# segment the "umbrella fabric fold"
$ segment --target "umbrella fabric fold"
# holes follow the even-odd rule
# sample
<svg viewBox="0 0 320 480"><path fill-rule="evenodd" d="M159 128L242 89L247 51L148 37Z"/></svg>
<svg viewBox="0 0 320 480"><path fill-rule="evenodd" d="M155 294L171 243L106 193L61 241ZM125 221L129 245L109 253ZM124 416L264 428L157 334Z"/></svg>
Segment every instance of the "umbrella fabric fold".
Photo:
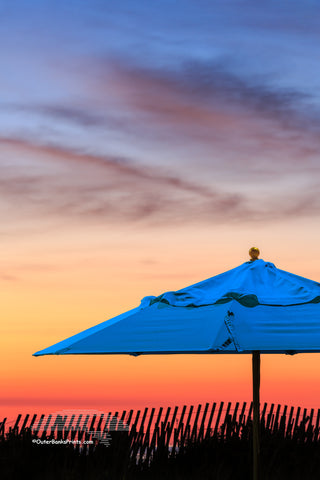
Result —
<svg viewBox="0 0 320 480"><path fill-rule="evenodd" d="M128 354L133 355L175 353L251 353L256 350L265 353L278 353L313 352L320 351L320 283L277 269L272 263L259 260L247 262L229 271L175 292L167 292L157 297L150 296L143 299L140 306L60 342L48 348L35 353L35 356L59 354Z"/></svg>
<svg viewBox="0 0 320 480"><path fill-rule="evenodd" d="M235 300L247 307L254 307L258 305L271 305L286 306L307 303L320 303L320 283L305 278L276 268L274 264L258 259L254 261L248 261L235 268L213 277L175 292L167 292L150 300L150 304L160 302L175 306L199 306L212 305L218 303L225 303Z"/></svg>

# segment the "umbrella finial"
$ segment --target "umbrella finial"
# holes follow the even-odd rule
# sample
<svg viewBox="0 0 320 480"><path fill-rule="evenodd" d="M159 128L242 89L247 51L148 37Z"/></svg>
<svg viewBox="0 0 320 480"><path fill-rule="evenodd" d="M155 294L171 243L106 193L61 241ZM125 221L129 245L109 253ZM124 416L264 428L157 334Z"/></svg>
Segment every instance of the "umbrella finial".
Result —
<svg viewBox="0 0 320 480"><path fill-rule="evenodd" d="M260 253L260 251L257 247L253 247L249 249L249 254L251 258L250 262L251 261L253 261L257 260Z"/></svg>

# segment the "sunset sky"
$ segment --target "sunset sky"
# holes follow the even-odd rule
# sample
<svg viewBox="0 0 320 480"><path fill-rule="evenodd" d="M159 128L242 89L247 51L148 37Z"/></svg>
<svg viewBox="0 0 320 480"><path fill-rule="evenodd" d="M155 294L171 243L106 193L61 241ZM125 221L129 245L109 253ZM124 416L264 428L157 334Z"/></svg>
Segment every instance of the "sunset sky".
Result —
<svg viewBox="0 0 320 480"><path fill-rule="evenodd" d="M313 0L230 1L180 0L98 1L0 0L0 185L1 259L0 416L14 417L19 412L42 413L68 407L110 409L191 404L224 400L242 401L251 399L251 359L249 355L159 356L55 356L34 358L33 353L140 304L141 297L179 289L247 262L249 247L259 246L262 258L282 269L319 281L320 199L320 68L319 57L320 27L319 3ZM320 407L320 354L294 356L266 355L262 357L261 400L290 405Z"/></svg>

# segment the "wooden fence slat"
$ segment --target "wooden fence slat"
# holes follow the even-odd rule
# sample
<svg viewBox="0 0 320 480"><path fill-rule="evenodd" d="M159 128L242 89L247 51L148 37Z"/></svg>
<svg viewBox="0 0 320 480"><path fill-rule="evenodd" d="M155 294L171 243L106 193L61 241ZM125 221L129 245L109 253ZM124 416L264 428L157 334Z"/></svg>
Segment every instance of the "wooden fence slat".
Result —
<svg viewBox="0 0 320 480"><path fill-rule="evenodd" d="M286 433L286 437L289 438L291 434L293 424L292 420L294 413L294 407L292 406L290 410L288 421Z"/></svg>
<svg viewBox="0 0 320 480"><path fill-rule="evenodd" d="M132 408L129 412L126 422L127 425L130 426L131 420L133 415L133 411Z"/></svg>
<svg viewBox="0 0 320 480"><path fill-rule="evenodd" d="M297 411L295 421L293 433L293 437L296 438L298 435L298 429L299 431L298 423L301 411L301 408L299 407L298 406Z"/></svg>
<svg viewBox="0 0 320 480"><path fill-rule="evenodd" d="M228 406L225 417L223 428L222 430L224 439L229 440L233 437L234 432L235 428L234 429L235 423L233 419L234 418L236 418L230 412L232 404L229 401L230 407Z"/></svg>
<svg viewBox="0 0 320 480"><path fill-rule="evenodd" d="M159 430L159 424L161 417L163 409L163 407L160 407L158 413L158 414L153 431L153 433L150 446L150 451L154 449L156 446L157 434L158 436Z"/></svg>
<svg viewBox="0 0 320 480"><path fill-rule="evenodd" d="M80 426L81 421L83 416L82 414L79 414L77 422L75 428L73 440L77 435L77 440L81 440L82 436L81 434L82 430Z"/></svg>
<svg viewBox="0 0 320 480"><path fill-rule="evenodd" d="M187 406L185 404L182 409L182 414L181 412L180 419L178 425L178 426L174 431L174 438L172 450L172 456L176 455L175 454L175 450L176 446L178 443L179 435L183 430L183 421Z"/></svg>
<svg viewBox="0 0 320 480"><path fill-rule="evenodd" d="M155 410L155 408L152 408L149 420L144 438L142 444L142 449L141 456L142 456L145 450L148 446L150 442L150 431L153 418ZM141 459L141 457L139 458Z"/></svg>
<svg viewBox="0 0 320 480"><path fill-rule="evenodd" d="M20 432L22 432L26 427L26 425L28 421L30 415L28 414L26 414L25 418L21 427Z"/></svg>
<svg viewBox="0 0 320 480"><path fill-rule="evenodd" d="M264 404L260 417L260 424L262 429L264 429L265 425L265 420L266 422L265 418L267 407L267 403L264 403Z"/></svg>
<svg viewBox="0 0 320 480"><path fill-rule="evenodd" d="M104 414L103 412L100 416L96 429L96 432L100 432L101 430L102 423L104 418Z"/></svg>
<svg viewBox="0 0 320 480"><path fill-rule="evenodd" d="M152 408L149 420L147 427L146 433L150 433L151 429L151 427L155 411L155 408Z"/></svg>
<svg viewBox="0 0 320 480"><path fill-rule="evenodd" d="M80 427L80 423L82 419L82 414L79 414L78 419L76 425L76 427L74 428L79 429Z"/></svg>
<svg viewBox="0 0 320 480"><path fill-rule="evenodd" d="M270 429L270 427L272 419L273 412L274 408L274 404L272 402L267 419L266 429Z"/></svg>
<svg viewBox="0 0 320 480"><path fill-rule="evenodd" d="M240 434L240 430L242 429L245 422L245 418L246 402L243 402L243 403L239 416L238 421L235 426L235 430L234 435L236 435L239 439Z"/></svg>
<svg viewBox="0 0 320 480"><path fill-rule="evenodd" d="M155 447L156 439L156 429L160 419L162 410L162 406L159 410L155 425L154 426L153 430L150 441L150 434L148 437L149 444L145 447L147 448L146 459L147 463L149 462L149 458ZM156 410L154 407L151 412L149 423L147 429L148 430L149 429L151 433L151 428L152 422Z"/></svg>
<svg viewBox="0 0 320 480"><path fill-rule="evenodd" d="M299 407L298 406L297 410L295 422L295 429L297 428L300 414L301 412L301 408Z"/></svg>
<svg viewBox="0 0 320 480"><path fill-rule="evenodd" d="M92 417L91 423L89 429L90 432L94 431L94 426L97 416L95 413Z"/></svg>
<svg viewBox="0 0 320 480"><path fill-rule="evenodd" d="M104 428L103 429L103 433L106 433L108 431L109 427L109 422L112 416L112 413L110 412L109 411L105 420Z"/></svg>
<svg viewBox="0 0 320 480"><path fill-rule="evenodd" d="M136 414L135 420L133 425L136 429L137 427L138 422L140 415L141 411L139 409Z"/></svg>
<svg viewBox="0 0 320 480"><path fill-rule="evenodd" d="M29 427L31 430L36 420L37 416L37 414L34 414L32 418L30 423Z"/></svg>
<svg viewBox="0 0 320 480"><path fill-rule="evenodd" d="M124 431L125 429L125 424L124 420L126 415L126 411L125 409L122 413L121 417L118 419L117 430L118 431Z"/></svg>
<svg viewBox="0 0 320 480"><path fill-rule="evenodd" d="M239 407L239 402L236 402L235 408L234 411L232 418L232 421L233 423L236 422L237 414Z"/></svg>
<svg viewBox="0 0 320 480"><path fill-rule="evenodd" d="M16 420L15 424L13 428L15 430L19 429L18 428L19 423L22 416L23 415L19 414Z"/></svg>
<svg viewBox="0 0 320 480"><path fill-rule="evenodd" d="M78 440L80 440L81 441L85 435L88 429L87 428L87 424L89 420L90 416L88 415L86 415L84 422L82 426L83 427L79 429L78 434Z"/></svg>
<svg viewBox="0 0 320 480"><path fill-rule="evenodd" d="M0 434L3 438L4 437L5 431L5 425L7 418L6 416L1 422L0 425Z"/></svg>
<svg viewBox="0 0 320 480"><path fill-rule="evenodd" d="M140 427L138 432L135 438L133 451L133 455L136 456L140 449L140 459L141 457L141 448L143 440L144 430L144 424L146 416L147 416L148 408L146 407L143 414L142 419L140 423Z"/></svg>
<svg viewBox="0 0 320 480"><path fill-rule="evenodd" d="M220 433L221 437L223 437L225 433L225 431L229 422L229 414L231 406L231 402L228 402L226 411L224 419L220 428Z"/></svg>
<svg viewBox="0 0 320 480"><path fill-rule="evenodd" d="M202 405L200 404L198 404L198 408L197 409L195 418L193 423L193 427L191 433L191 441L197 437L197 428L198 420L200 413Z"/></svg>
<svg viewBox="0 0 320 480"><path fill-rule="evenodd" d="M216 436L218 431L220 419L222 413L223 405L224 407L224 402L221 402L220 405L218 413L216 420L214 431L214 436Z"/></svg>
<svg viewBox="0 0 320 480"><path fill-rule="evenodd" d="M239 437L240 431L240 430L243 426L245 423L245 412L247 404L246 402L243 402L243 404L241 412L239 416L239 422L237 430L237 434Z"/></svg>
<svg viewBox="0 0 320 480"><path fill-rule="evenodd" d="M318 409L317 416L317 418L315 428L319 428L320 420L320 409Z"/></svg>
<svg viewBox="0 0 320 480"><path fill-rule="evenodd" d="M250 405L248 414L247 419L247 423L246 421L247 427L251 421L252 423L252 416L253 406L253 402L251 402Z"/></svg>
<svg viewBox="0 0 320 480"><path fill-rule="evenodd" d="M190 431L190 422L192 415L194 407L195 406L191 405L190 406L187 419L184 430L182 431L181 436L181 445L184 446L185 444L186 439L188 439Z"/></svg>
<svg viewBox="0 0 320 480"><path fill-rule="evenodd" d="M216 403L214 402L211 409L209 420L207 426L205 437L206 438L208 438L210 436L211 432L211 427L212 421L214 414L216 406Z"/></svg>
<svg viewBox="0 0 320 480"><path fill-rule="evenodd" d="M307 416L307 408L304 408L303 412L303 416L299 426L298 427L298 432L297 432L299 436L300 437L304 435L306 430Z"/></svg>
<svg viewBox="0 0 320 480"><path fill-rule="evenodd" d="M170 427L168 428L168 432L166 442L166 447L169 448L169 444L172 433L174 426L174 424L178 410L178 406L176 406L174 410L173 416L172 418Z"/></svg>
<svg viewBox="0 0 320 480"><path fill-rule="evenodd" d="M146 407L144 410L144 411L140 425L139 434L142 435L144 431L143 428L144 430L144 425L146 417L148 412L148 408Z"/></svg>
<svg viewBox="0 0 320 480"><path fill-rule="evenodd" d="M197 441L198 439L198 441L203 439L204 435L205 421L207 414L209 406L209 403L206 403L205 406L201 421L201 423L199 431Z"/></svg>
<svg viewBox="0 0 320 480"><path fill-rule="evenodd" d="M34 427L33 429L33 433L36 435L38 435L39 432L42 424L45 417L45 416L43 413L40 418L40 419L36 425L35 429Z"/></svg>
<svg viewBox="0 0 320 480"><path fill-rule="evenodd" d="M314 427L312 422L313 420L314 413L314 409L312 408L311 407L310 413L308 425L307 430L307 439L308 441L312 441L313 436L314 432Z"/></svg>
<svg viewBox="0 0 320 480"><path fill-rule="evenodd" d="M320 409L318 409L317 415L317 419L316 421L314 437L315 441L318 441L319 436L319 432L320 416Z"/></svg>
<svg viewBox="0 0 320 480"><path fill-rule="evenodd" d="M304 408L303 415L303 420L304 422L307 416L307 408Z"/></svg>
<svg viewBox="0 0 320 480"><path fill-rule="evenodd" d="M157 418L155 426L159 426L160 420L162 415L163 409L163 407L160 407L159 409Z"/></svg>
<svg viewBox="0 0 320 480"><path fill-rule="evenodd" d="M116 412L112 415L108 430L109 429L111 431L115 431L118 423L118 418L119 412Z"/></svg>
<svg viewBox="0 0 320 480"><path fill-rule="evenodd" d="M72 414L71 418L70 419L69 424L67 428L68 429L70 430L71 429L75 418L75 414Z"/></svg>
<svg viewBox="0 0 320 480"><path fill-rule="evenodd" d="M68 426L65 426L64 431L64 433L63 437L65 440L67 439L69 435L73 430L72 426L75 418L75 414L72 414L70 418L70 420ZM72 437L72 432L71 434L71 439Z"/></svg>
<svg viewBox="0 0 320 480"><path fill-rule="evenodd" d="M78 419L75 426L71 428L71 440L75 440L75 438L79 430L79 426L82 418L82 414L81 413L78 417ZM76 416L75 417L76 419Z"/></svg>
<svg viewBox="0 0 320 480"><path fill-rule="evenodd" d="M182 413L181 413L180 418L177 429L178 434L183 428L183 421L185 414L187 406L185 404L182 409Z"/></svg>
<svg viewBox="0 0 320 480"><path fill-rule="evenodd" d="M285 434L286 426L286 421L287 405L285 405L283 411L282 415L281 416L279 426L279 430L283 436L284 438Z"/></svg>
<svg viewBox="0 0 320 480"><path fill-rule="evenodd" d="M169 417L171 409L171 407L168 407L167 410L165 417L164 422L161 423L165 426L163 427L166 427Z"/></svg>
<svg viewBox="0 0 320 480"><path fill-rule="evenodd" d="M137 436L137 428L138 422L140 415L141 411L139 409L136 414L134 422L131 428L129 437L131 442L132 445Z"/></svg>
<svg viewBox="0 0 320 480"><path fill-rule="evenodd" d="M42 438L46 437L47 433L47 430L50 424L52 418L52 414L49 414L48 419L47 417L46 425L45 423L42 435Z"/></svg>

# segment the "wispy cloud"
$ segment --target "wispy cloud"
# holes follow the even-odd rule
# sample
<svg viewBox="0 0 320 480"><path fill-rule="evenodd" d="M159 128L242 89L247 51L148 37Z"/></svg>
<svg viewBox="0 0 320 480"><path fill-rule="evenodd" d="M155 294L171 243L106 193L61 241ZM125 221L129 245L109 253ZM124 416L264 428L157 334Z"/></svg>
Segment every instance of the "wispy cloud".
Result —
<svg viewBox="0 0 320 480"><path fill-rule="evenodd" d="M144 123L147 130L161 128L169 131L173 128L179 140L183 135L198 138L211 144L237 140L242 148L246 148L243 140L250 139L258 149L262 144L270 150L278 148L283 142L291 140L293 148L299 149L306 139L318 143L320 128L320 110L310 107L312 96L293 88L282 88L268 85L267 81L253 77L249 78L232 72L228 64L213 62L190 61L175 70L157 69L134 64L120 58L105 63L110 80L100 89L111 88L114 94L128 106L136 112L138 122ZM247 151L251 151L248 144Z"/></svg>
<svg viewBox="0 0 320 480"><path fill-rule="evenodd" d="M206 187L185 178L169 175L159 167L146 167L125 159L95 156L50 145L40 145L16 139L2 139L1 144L6 146L11 159L21 159L24 155L32 153L33 167L11 163L6 165L0 164L1 175L0 186L2 197L9 205L19 207L19 211L55 218L73 218L87 222L128 223L138 223L150 226L161 226L174 221L174 225L203 223L214 221L220 223L266 221L293 217L314 215L320 207L317 193L310 191L292 195L282 199L280 206L276 198L271 198L266 201L258 198L253 203L251 197L232 191L226 191L216 186Z"/></svg>
<svg viewBox="0 0 320 480"><path fill-rule="evenodd" d="M30 212L39 212L42 216L81 219L102 222L138 222L145 225L163 225L171 222L177 224L204 222L247 222L317 215L319 208L317 176L319 172L318 152L320 147L320 111L313 95L296 87L281 87L266 77L241 73L231 58L218 61L184 59L180 64L159 66L122 55L82 57L77 65L77 79L71 66L67 73L84 94L80 97L51 97L31 103L15 102L5 107L22 114L19 128L0 139L3 154L0 163L0 189L6 204ZM169 150L173 151L171 164L160 159ZM24 120L24 113L33 116L32 128ZM115 131L121 140L114 143ZM96 138L103 139L98 148ZM293 189L299 174L299 184Z"/></svg>
<svg viewBox="0 0 320 480"><path fill-rule="evenodd" d="M52 128L61 124L79 127L77 134L80 143L86 141L89 149L94 151L95 131L107 142L113 141L110 132L117 132L128 146L137 140L141 146L145 142L153 143L156 149L163 147L164 141L168 148L178 147L180 151L185 150L186 163L195 163L188 153L189 145L205 153L196 161L209 167L221 162L213 159L221 157L224 163L237 169L240 163L244 168L250 165L252 158L263 170L277 173L283 164L300 168L302 157L305 163L316 155L320 146L320 109L311 94L293 87L280 87L262 77L244 75L236 72L231 60L211 61L191 60L175 67L158 68L133 62L123 57L108 57L83 61L79 82L86 82L87 92L79 103L73 98L68 101L21 106L25 111L51 122ZM41 136L46 143L45 131L35 130L33 136ZM176 162L179 169L181 161L177 158Z"/></svg>
<svg viewBox="0 0 320 480"><path fill-rule="evenodd" d="M167 219L185 220L189 213L191 222L196 219L191 216L201 212L201 204L209 202L212 215L219 216L238 209L243 200L239 196L212 190L186 180L167 175L158 168L147 168L122 159L89 155L48 145L38 145L15 139L2 139L1 144L16 150L15 155L23 155L23 151L34 154L34 168L30 170L35 173L40 159L42 167L37 174L28 172L25 168L0 165L2 171L0 186L2 194L19 205L23 199L24 208L36 208L45 213L68 215L78 215L102 219L139 221L145 219L161 223ZM55 172L45 173L44 162L54 164Z"/></svg>
<svg viewBox="0 0 320 480"><path fill-rule="evenodd" d="M162 172L161 151L164 156L171 150L171 169L175 183L181 178L185 182L196 173L197 184L203 191L204 185L216 192L219 179L227 176L235 182L260 183L279 181L279 176L285 167L287 176L299 174L314 176L320 167L316 160L320 146L320 109L311 94L294 87L279 87L266 77L240 74L231 60L209 61L190 60L174 67L157 67L136 62L123 56L107 57L82 58L75 81L85 84L84 96L79 100L72 98L63 102L59 101L20 105L10 105L12 109L20 110L22 123L24 113L28 112L37 120L33 129L28 128L23 137L34 143L41 142L43 146L53 143L51 132L55 132L53 145L60 145L66 156L70 156L66 146L73 150L93 152L91 162L95 163L100 155L106 165L110 150L117 152L117 157L134 158L139 165L146 164L145 171L158 167ZM130 145L137 146L134 155L130 151ZM152 144L153 153L147 155L144 151L149 151ZM146 174L140 167L139 178ZM132 162L125 162L126 166L132 168Z"/></svg>

